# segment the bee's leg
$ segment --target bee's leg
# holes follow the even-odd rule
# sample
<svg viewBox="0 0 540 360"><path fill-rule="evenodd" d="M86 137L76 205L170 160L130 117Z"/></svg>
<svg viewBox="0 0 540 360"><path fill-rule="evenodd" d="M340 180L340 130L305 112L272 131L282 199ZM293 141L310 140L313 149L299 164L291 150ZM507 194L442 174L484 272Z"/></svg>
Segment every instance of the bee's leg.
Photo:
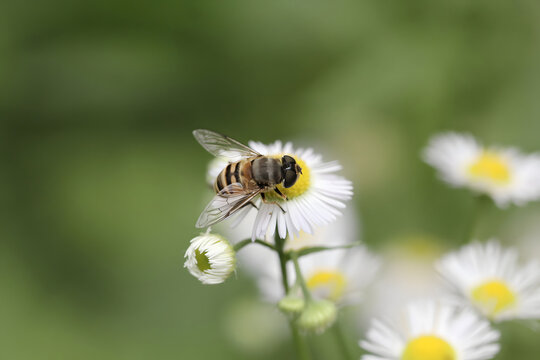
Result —
<svg viewBox="0 0 540 360"><path fill-rule="evenodd" d="M284 214L286 212L281 206L278 202L272 201L268 201L266 200L265 193L261 193L261 198L264 203L270 204L274 204L278 206Z"/></svg>
<svg viewBox="0 0 540 360"><path fill-rule="evenodd" d="M285 200L288 198L283 194L281 192L277 187L274 187L274 191L281 197Z"/></svg>
<svg viewBox="0 0 540 360"><path fill-rule="evenodd" d="M252 206L256 209L258 210L259 209L256 204L252 201L251 200L248 204Z"/></svg>

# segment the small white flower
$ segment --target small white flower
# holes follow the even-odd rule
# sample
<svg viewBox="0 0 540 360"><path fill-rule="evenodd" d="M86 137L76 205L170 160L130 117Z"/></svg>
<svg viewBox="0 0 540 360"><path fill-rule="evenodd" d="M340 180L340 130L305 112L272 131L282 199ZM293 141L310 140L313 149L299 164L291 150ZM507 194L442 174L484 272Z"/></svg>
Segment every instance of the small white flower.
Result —
<svg viewBox="0 0 540 360"><path fill-rule="evenodd" d="M280 238L286 238L288 233L299 237L300 230L312 234L315 227L324 226L335 220L341 214L338 208L345 208L343 201L352 198L352 182L332 173L342 170L338 162L323 162L322 157L311 149L294 149L291 143L283 144L277 141L267 146L259 142L250 142L249 145L255 150L264 155L276 155L287 154L293 156L302 169L302 174L291 188L278 187L281 192L288 197L286 201L277 196L266 197L271 201L277 202L285 212L276 204L261 202L254 225L252 238L265 239L267 232L271 237L277 229Z"/></svg>
<svg viewBox="0 0 540 360"><path fill-rule="evenodd" d="M483 360L492 359L500 349L497 343L500 334L491 328L488 321L480 319L475 312L469 309L460 309L456 307L438 302L428 300L410 304L400 318L389 324L379 320L373 320L365 340L360 342L360 346L373 354L363 355L362 360Z"/></svg>
<svg viewBox="0 0 540 360"><path fill-rule="evenodd" d="M245 247L237 254L239 266L245 269L255 280L264 300L271 302L278 302L284 295L279 261L275 253L269 249L258 244L254 244ZM353 206L348 206L344 211L342 216L327 226L317 228L313 235L303 232L297 237L288 237L285 242L284 249L286 251L318 246L336 246L350 243L358 238L357 224L358 218ZM244 239L249 237L251 233L250 221L243 221L234 228L227 226L221 227L229 239ZM288 263L289 285L294 284L294 267ZM245 220L252 220L256 216L256 212L250 212ZM267 237L266 241L273 245L273 239Z"/></svg>
<svg viewBox="0 0 540 360"><path fill-rule="evenodd" d="M540 199L540 154L525 155L515 148L485 147L478 143L471 135L450 132L435 136L430 141L422 156L426 162L437 169L441 178L450 185L457 187L466 187L476 192L489 195L499 207L505 207L509 204L523 205L528 202Z"/></svg>
<svg viewBox="0 0 540 360"><path fill-rule="evenodd" d="M443 257L436 265L438 271L449 283L460 301L469 302L486 316L496 321L505 320L514 318L523 319L535 319L540 318L540 265L534 260L523 266L518 265L518 252L513 249L504 249L495 241L491 241L485 244L475 242Z"/></svg>
<svg viewBox="0 0 540 360"><path fill-rule="evenodd" d="M221 236L207 232L191 240L191 244L185 254L186 261L183 266L188 269L190 273L198 279L204 284L218 284L224 282L235 269L235 253L230 243Z"/></svg>
<svg viewBox="0 0 540 360"><path fill-rule="evenodd" d="M281 193L287 196L286 201L273 192L266 193L267 202L256 201L258 209L251 233L253 239L265 239L274 235L276 228L281 238L285 238L289 235L298 237L301 231L312 234L315 228L329 224L341 214L338 209L346 208L344 202L352 197L352 183L340 176L333 174L342 169L338 162L323 162L319 154L314 153L312 149L294 149L291 143L282 144L279 140L267 146L259 142L249 141L249 146L260 154L268 156L280 156L286 154L293 157L302 169L302 173L292 187L285 188L281 185L277 186ZM208 165L207 180L212 185L218 173L228 164L225 160L217 158ZM238 225L254 207L247 206L236 214L234 223Z"/></svg>
<svg viewBox="0 0 540 360"><path fill-rule="evenodd" d="M306 284L311 293L315 298L330 300L337 303L344 304L349 304L358 303L362 299L364 290L373 279L380 265L378 259L373 255L363 246L358 246L350 249L339 249L327 250L303 256L299 260L299 264ZM294 272L291 277L293 282L295 278Z"/></svg>

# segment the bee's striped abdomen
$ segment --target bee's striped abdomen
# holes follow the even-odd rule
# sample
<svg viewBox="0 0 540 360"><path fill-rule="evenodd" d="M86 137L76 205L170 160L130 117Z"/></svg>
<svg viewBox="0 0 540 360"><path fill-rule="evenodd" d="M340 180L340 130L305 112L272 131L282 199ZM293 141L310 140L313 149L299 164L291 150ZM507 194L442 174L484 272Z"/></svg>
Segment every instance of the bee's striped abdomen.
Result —
<svg viewBox="0 0 540 360"><path fill-rule="evenodd" d="M246 164L250 163L243 160L235 163L229 163L226 168L222 170L220 174L218 175L214 184L214 189L217 194L220 191L224 188L231 184L238 183L244 185L243 180L246 178L247 172Z"/></svg>

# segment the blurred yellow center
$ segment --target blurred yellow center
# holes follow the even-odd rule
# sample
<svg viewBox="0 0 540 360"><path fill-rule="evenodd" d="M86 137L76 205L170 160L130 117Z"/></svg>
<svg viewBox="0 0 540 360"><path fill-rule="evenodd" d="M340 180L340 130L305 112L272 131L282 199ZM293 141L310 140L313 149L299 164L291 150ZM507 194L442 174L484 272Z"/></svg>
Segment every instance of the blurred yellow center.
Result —
<svg viewBox="0 0 540 360"><path fill-rule="evenodd" d="M310 184L310 170L304 161L297 157L293 156L297 164L302 168L302 174L298 174L297 180L292 187L286 188L281 184L277 185L277 187L281 193L285 195L289 199L291 199L301 195L306 192L309 188ZM283 199L277 194L273 191L266 194L266 198L270 201L278 201ZM279 154L279 158L283 157Z"/></svg>
<svg viewBox="0 0 540 360"><path fill-rule="evenodd" d="M510 172L506 161L499 155L495 153L487 151L484 151L480 157L468 168L469 174L476 178L488 179L501 184L507 184L510 180Z"/></svg>
<svg viewBox="0 0 540 360"><path fill-rule="evenodd" d="M307 285L310 290L322 289L326 289L328 292L329 300L335 301L339 300L342 296L344 292L346 284L346 280L345 276L341 273L337 271L328 270L330 271L317 271L311 276L307 279Z"/></svg>
<svg viewBox="0 0 540 360"><path fill-rule="evenodd" d="M407 345L400 360L456 360L456 356L455 352L448 342L436 336L430 335L423 335L425 336L420 336L410 341Z"/></svg>
<svg viewBox="0 0 540 360"><path fill-rule="evenodd" d="M472 297L475 302L485 310L488 312L488 315L493 316L497 314L501 311L510 307L516 303L516 295L509 289L507 285L500 281L494 281L490 281L478 286L472 290Z"/></svg>
<svg viewBox="0 0 540 360"><path fill-rule="evenodd" d="M209 259L206 254L206 250L201 253L198 248L195 251L195 257L197 262L197 266L200 271L203 272L211 269L211 265L210 264Z"/></svg>

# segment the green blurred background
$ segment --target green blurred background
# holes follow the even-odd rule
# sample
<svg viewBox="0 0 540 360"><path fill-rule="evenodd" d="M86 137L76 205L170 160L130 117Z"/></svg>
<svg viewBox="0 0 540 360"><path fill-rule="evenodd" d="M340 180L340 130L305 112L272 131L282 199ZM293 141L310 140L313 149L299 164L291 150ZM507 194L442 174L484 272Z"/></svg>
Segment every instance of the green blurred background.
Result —
<svg viewBox="0 0 540 360"><path fill-rule="evenodd" d="M209 128L245 141L282 139L316 147L343 163L345 175L355 182L354 202L362 215L363 239L376 251L403 235L422 234L436 238L444 248L458 242L474 202L466 191L453 190L436 180L433 171L421 162L418 154L433 132L450 129L471 132L487 142L517 145L527 151L540 150L540 2L532 1L459 0L440 2L427 0L309 1L108 1L48 0L0 2L0 106L2 159L0 195L4 206L0 232L0 359L292 359L292 347L269 329L276 314L257 311L255 287L242 272L221 286L203 286L183 269L183 254L191 238L197 234L194 224L208 194L204 181L207 161L211 158L191 137L193 128ZM484 236L499 235L506 244L528 234L524 223L535 223L540 213L539 205L485 213L479 232ZM522 324L506 324L502 352L496 359L533 359L540 351L537 332ZM311 340L318 359L333 358L333 343L325 337ZM352 349L361 334L352 322L346 324Z"/></svg>

